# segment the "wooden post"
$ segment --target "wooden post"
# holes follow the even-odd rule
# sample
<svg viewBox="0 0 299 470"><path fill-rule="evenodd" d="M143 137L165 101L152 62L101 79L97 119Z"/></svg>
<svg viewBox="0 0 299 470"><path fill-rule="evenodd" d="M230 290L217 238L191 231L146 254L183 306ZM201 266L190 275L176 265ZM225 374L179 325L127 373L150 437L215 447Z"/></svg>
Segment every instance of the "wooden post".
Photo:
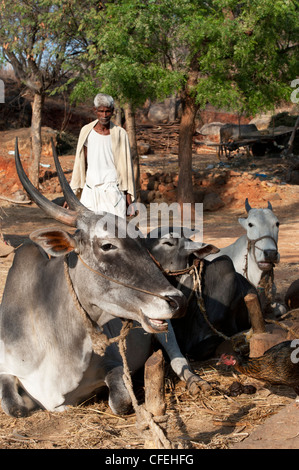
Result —
<svg viewBox="0 0 299 470"><path fill-rule="evenodd" d="M165 414L166 407L165 400L164 371L164 360L162 350L159 350L153 354L145 363L144 381L145 391L145 409L155 417L159 417L159 425L164 433L165 423L163 416L167 418ZM157 449L157 442L154 433L151 437L145 438L144 448L149 449Z"/></svg>
<svg viewBox="0 0 299 470"><path fill-rule="evenodd" d="M257 295L252 293L245 296L244 299L250 316L252 329L254 334L263 333L267 332L266 331L265 324L262 313L259 301Z"/></svg>
<svg viewBox="0 0 299 470"><path fill-rule="evenodd" d="M290 138L286 147L283 151L281 155L284 156L285 156L289 155L292 151L295 137L297 129L298 129L299 125L299 115L296 121L295 125Z"/></svg>
<svg viewBox="0 0 299 470"><path fill-rule="evenodd" d="M275 334L266 327L263 317L258 298L256 294L248 294L244 299L248 309L251 320L253 334L250 340L250 350L249 357L259 357L263 355L265 351L279 342L284 340L281 336L282 329L279 334Z"/></svg>
<svg viewBox="0 0 299 470"><path fill-rule="evenodd" d="M161 416L165 414L166 407L165 400L164 372L164 360L161 348L156 352L146 361L145 366L144 378L145 392L145 406L147 410L154 416Z"/></svg>

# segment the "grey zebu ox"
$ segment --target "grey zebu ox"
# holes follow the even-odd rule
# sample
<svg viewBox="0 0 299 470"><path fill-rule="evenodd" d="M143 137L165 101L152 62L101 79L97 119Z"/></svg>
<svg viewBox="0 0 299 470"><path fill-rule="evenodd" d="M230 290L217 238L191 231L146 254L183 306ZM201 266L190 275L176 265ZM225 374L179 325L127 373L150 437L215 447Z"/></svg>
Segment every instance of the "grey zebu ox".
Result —
<svg viewBox="0 0 299 470"><path fill-rule="evenodd" d="M181 230L163 228L158 230L158 235L154 232L150 232L146 240L146 245L157 262L162 266L166 274L170 272L168 278L175 287L179 288L189 300L186 316L181 319L171 320L178 343L182 352L200 360L204 359L212 355L219 344L224 340L220 333L230 337L239 332L251 328L247 309L244 300L245 295L251 292L256 293L255 289L245 278L235 271L231 259L226 256L222 256L210 262L204 258L211 253L217 253L219 250L213 246L195 243L182 235ZM208 320L217 331L213 331L204 317L195 295L190 297L193 287L193 278L190 273L173 275L170 273L182 270L193 265L197 258L201 259L202 266L201 283L200 287Z"/></svg>
<svg viewBox="0 0 299 470"><path fill-rule="evenodd" d="M232 260L236 271L245 276L252 285L258 288L263 309L265 308L268 301L265 297L264 283L272 282L273 270L275 264L279 262L280 256L278 250L278 242L279 222L277 217L273 212L270 202L268 202L268 207L264 209L255 209L251 207L247 198L245 204L245 208L248 214L248 218L238 218L239 222L246 231L246 234L237 239L235 242L228 246L220 249L218 253L208 256L207 259L211 260L222 255L228 255ZM282 306L273 304L275 314L280 314L284 311ZM275 284L273 283L271 289L271 297L273 297L275 290Z"/></svg>
<svg viewBox="0 0 299 470"><path fill-rule="evenodd" d="M25 416L36 406L52 411L63 411L67 405L76 405L103 386L109 386L109 404L115 413L123 413L130 408L130 397L122 380L122 370L118 354L109 346L110 353L102 356L94 352L91 338L86 328L85 321L75 304L76 300L85 311L87 321L100 328L110 320L116 317L135 320L140 328L130 332L128 351L128 364L132 372L142 366L150 353L151 333L167 332L168 320L181 315L185 306L185 296L168 282L139 241L130 237L117 238L110 231L110 219L106 217L106 227L101 222L104 215L97 215L87 210L75 197L67 183L60 166L53 146L54 156L63 191L70 210L60 207L44 198L31 184L22 168L16 143L16 164L19 176L25 189L42 209L50 216L63 223L77 228L73 236L61 229L50 228L34 232L31 236L34 243L29 243L18 249L8 275L1 306L1 336L0 393L3 411L15 417ZM174 369L182 379L202 380L190 371L186 360L180 353L171 328L165 341L165 334L158 335L170 356ZM142 348L135 348L134 335L143 338ZM68 280L69 278L73 287L74 299ZM105 329L108 335L113 326Z"/></svg>

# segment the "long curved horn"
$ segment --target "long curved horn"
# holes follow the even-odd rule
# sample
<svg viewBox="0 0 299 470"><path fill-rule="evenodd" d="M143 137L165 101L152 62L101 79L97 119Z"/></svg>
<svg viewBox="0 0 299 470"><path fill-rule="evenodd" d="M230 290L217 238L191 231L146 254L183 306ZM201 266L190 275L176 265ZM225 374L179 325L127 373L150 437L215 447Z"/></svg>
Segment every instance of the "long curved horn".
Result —
<svg viewBox="0 0 299 470"><path fill-rule="evenodd" d="M51 137L51 142L53 155L58 176L59 182L61 186L65 199L70 209L77 211L89 211L79 200L75 195L70 186L65 176L61 166L59 160L54 142Z"/></svg>
<svg viewBox="0 0 299 470"><path fill-rule="evenodd" d="M273 210L271 203L268 201L268 209Z"/></svg>
<svg viewBox="0 0 299 470"><path fill-rule="evenodd" d="M15 148L15 163L18 175L21 182L24 188L35 203L51 217L60 222L69 226L76 227L76 225L78 214L74 211L63 208L50 201L41 194L34 186L30 181L25 172L21 163L18 147L18 140L16 137Z"/></svg>
<svg viewBox="0 0 299 470"><path fill-rule="evenodd" d="M246 198L245 203L245 208L247 213L252 209L248 201L248 198Z"/></svg>

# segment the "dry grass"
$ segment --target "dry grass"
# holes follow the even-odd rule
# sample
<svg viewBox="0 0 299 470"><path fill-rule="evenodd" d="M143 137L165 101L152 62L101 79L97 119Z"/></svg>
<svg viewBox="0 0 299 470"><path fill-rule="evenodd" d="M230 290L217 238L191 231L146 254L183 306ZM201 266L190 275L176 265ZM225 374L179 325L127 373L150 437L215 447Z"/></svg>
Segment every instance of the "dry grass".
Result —
<svg viewBox="0 0 299 470"><path fill-rule="evenodd" d="M222 366L218 368L214 359L203 363L193 363L194 370L216 388L211 394L195 398L186 391L185 384L175 379L172 373L167 374L166 384L167 420L167 437L176 448L204 449L225 449L249 436L252 431L274 413L293 401L295 395L289 388L276 386L267 389L261 383L240 375L236 376ZM0 412L0 449L142 449L149 446L150 432L139 431L134 414L127 416L115 416L108 407L106 396L102 401L86 403L78 407L69 408L66 412L58 413L39 411L26 418L14 419ZM257 386L257 392L252 395L242 395L235 397L230 397L227 392L230 385L237 379L244 384L253 383ZM142 397L142 388L139 393Z"/></svg>
<svg viewBox="0 0 299 470"><path fill-rule="evenodd" d="M192 363L193 369L215 387L213 393L195 398L186 391L185 384L177 380L171 372L167 371L166 388L167 420L167 436L174 446L196 449L226 449L243 440L270 416L279 411L294 400L295 394L292 390L282 386L265 387L262 383L239 374L235 376L232 371L216 365L217 360L213 359L202 363L196 362ZM54 413L39 411L27 418L14 419L8 416L0 409L0 449L142 449L149 446L150 435L137 427L135 415L118 417L113 415L107 403L107 399L105 395L101 401L91 401L75 408L70 408L64 413ZM257 390L256 394L232 397L227 394L230 386L236 379L245 384L256 384ZM290 283L292 277L297 278L297 266L282 264L276 270L281 269L279 288ZM10 259L0 259L0 300L2 295L6 277L11 263ZM6 233L15 233L15 226L6 227ZM21 225L20 233L28 233ZM17 223L21 217L18 211ZM143 396L141 387L140 398ZM6 218L2 211L2 217Z"/></svg>
<svg viewBox="0 0 299 470"><path fill-rule="evenodd" d="M202 363L196 362L191 364L194 370L214 387L213 392L208 395L193 398L186 389L185 384L179 381L169 369L166 375L167 437L175 447L197 449L226 449L248 437L252 432L270 416L294 400L295 394L292 390L282 386L265 387L263 383L233 372L222 366L216 366L216 358ZM64 413L52 413L45 411L39 411L26 418L15 419L8 416L0 409L0 449L142 449L150 446L151 434L137 427L135 415L121 417L113 415L107 403L107 395L102 400L85 403L78 407L70 408ZM229 396L228 391L231 384L237 380L245 384L256 384L257 392L252 395ZM2 258L0 264L0 299L2 294L7 273L11 263L11 259ZM137 397L143 399L143 387L139 385Z"/></svg>

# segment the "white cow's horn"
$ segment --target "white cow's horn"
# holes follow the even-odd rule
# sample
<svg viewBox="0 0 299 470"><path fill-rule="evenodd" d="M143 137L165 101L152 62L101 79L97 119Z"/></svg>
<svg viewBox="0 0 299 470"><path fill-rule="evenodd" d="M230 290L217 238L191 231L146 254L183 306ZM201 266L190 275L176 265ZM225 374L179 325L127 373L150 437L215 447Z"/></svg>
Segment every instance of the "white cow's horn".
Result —
<svg viewBox="0 0 299 470"><path fill-rule="evenodd" d="M246 198L245 203L245 208L247 213L252 209L248 201L248 198Z"/></svg>

